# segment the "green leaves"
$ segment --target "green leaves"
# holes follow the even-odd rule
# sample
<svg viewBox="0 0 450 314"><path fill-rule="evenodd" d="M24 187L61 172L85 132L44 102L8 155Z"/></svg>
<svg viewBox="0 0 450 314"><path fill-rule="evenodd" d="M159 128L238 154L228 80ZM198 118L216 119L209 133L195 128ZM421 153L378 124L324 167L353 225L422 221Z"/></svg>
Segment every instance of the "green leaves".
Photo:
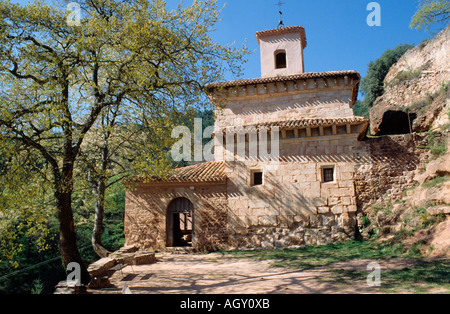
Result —
<svg viewBox="0 0 450 314"><path fill-rule="evenodd" d="M429 31L432 26L436 26L440 29L447 27L450 20L450 2L447 0L422 0L418 10L413 17L410 24L410 28L421 30Z"/></svg>
<svg viewBox="0 0 450 314"><path fill-rule="evenodd" d="M384 91L384 80L392 65L396 63L405 52L413 47L413 45L401 44L396 47L396 48L385 51L380 58L373 62L369 62L368 70L366 76L362 79L361 84L361 91L364 95L364 99L360 105L360 106L365 107L372 107L377 97L381 96Z"/></svg>
<svg viewBox="0 0 450 314"><path fill-rule="evenodd" d="M172 128L186 119L192 119L198 109L208 108L210 104L204 92L204 85L222 80L228 71L239 77L247 50L245 44L239 48L214 43L210 36L219 17L216 0L196 0L190 5L180 3L174 10L168 11L163 0L135 0L125 1L85 0L81 2L82 17L80 26L69 26L66 22L66 1L55 0L52 7L42 0L23 6L0 0L0 156L3 163L0 176L1 207L8 223L0 232L5 232L6 243L14 243L12 226L23 222L31 233L45 237L45 229L35 228L28 223L33 220L40 226L45 226L54 215L55 197L63 193L71 194L78 189L87 189L88 176L105 178L110 183L124 175L144 171L167 172L173 165L167 153L174 140L170 136ZM71 217L72 208L68 208L66 217Z"/></svg>

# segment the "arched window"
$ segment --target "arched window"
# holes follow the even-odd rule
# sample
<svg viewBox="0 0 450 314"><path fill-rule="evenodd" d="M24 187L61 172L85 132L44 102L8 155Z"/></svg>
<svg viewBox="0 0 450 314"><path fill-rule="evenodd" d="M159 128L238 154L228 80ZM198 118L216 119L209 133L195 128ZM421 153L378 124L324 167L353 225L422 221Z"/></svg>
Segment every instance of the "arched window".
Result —
<svg viewBox="0 0 450 314"><path fill-rule="evenodd" d="M275 53L275 68L278 69L282 69L287 67L287 63L286 54L285 50L277 50Z"/></svg>

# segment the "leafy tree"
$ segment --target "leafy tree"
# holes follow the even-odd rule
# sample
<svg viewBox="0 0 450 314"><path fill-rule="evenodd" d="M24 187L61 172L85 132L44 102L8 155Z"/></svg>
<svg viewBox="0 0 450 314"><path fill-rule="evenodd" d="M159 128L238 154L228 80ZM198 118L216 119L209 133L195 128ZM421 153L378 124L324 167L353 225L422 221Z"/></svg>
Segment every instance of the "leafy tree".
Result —
<svg viewBox="0 0 450 314"><path fill-rule="evenodd" d="M359 100L357 100L352 108L353 110L354 115L358 116L362 116L368 118L370 117L370 109L363 101Z"/></svg>
<svg viewBox="0 0 450 314"><path fill-rule="evenodd" d="M367 108L371 108L377 97L381 96L384 91L384 80L392 65L396 63L404 53L413 47L413 45L404 44L400 44L394 49L387 50L383 53L381 57L373 62L371 61L368 66L368 70L366 76L362 79L361 84L361 92L364 96L364 100L362 100L358 107Z"/></svg>
<svg viewBox="0 0 450 314"><path fill-rule="evenodd" d="M433 26L437 26L441 29L446 28L450 20L450 2L447 0L421 0L418 10L412 18L410 25L410 29L411 28L419 30L423 29L427 31Z"/></svg>
<svg viewBox="0 0 450 314"><path fill-rule="evenodd" d="M193 117L188 116L184 118L180 121L180 125L186 126L190 130L191 134L195 134L195 127L194 122L196 121L192 118L201 119L201 131L203 135L206 128L211 127L209 126L214 126L215 120L215 114L214 110L210 109L204 109L204 110L197 111ZM180 167L184 167L199 163L199 161L188 161L182 160L177 162L173 161L173 165L178 168ZM202 143L203 147L209 143L213 138L203 138ZM194 143L192 140L191 146L192 144L191 151L194 151Z"/></svg>
<svg viewBox="0 0 450 314"><path fill-rule="evenodd" d="M87 0L81 3L83 16L80 27L66 23L65 1L59 1L55 7L37 0L33 3L23 6L0 0L0 130L2 151L9 151L8 164L17 163L16 169L27 169L32 167L36 175L29 178L40 177L52 189L41 195L52 195L59 227L59 249L64 265L75 261L81 266L83 283L87 283L90 279L77 246L72 198L78 179L80 156L86 155L85 140L93 130L101 125L100 120L109 111L117 110L117 116L145 117L155 136L167 134L163 130L174 125L172 112L190 112L208 102L202 88L207 84L221 80L228 69L237 75L241 73L242 59L247 52L245 46L240 49L214 43L209 36L219 16L216 0L197 0L190 6L179 5L175 10L168 12L163 0L134 0L122 1ZM142 153L154 157L159 150ZM10 187L19 191L24 187L19 185ZM7 213L9 208L4 206L2 212ZM21 162L27 157L30 162Z"/></svg>
<svg viewBox="0 0 450 314"><path fill-rule="evenodd" d="M172 161L167 158L170 147L167 140L170 136L170 128L163 128L162 132L151 129L149 122L144 127L142 121L139 125L134 121L127 121L134 117L126 118L115 109L107 108L102 114L99 124L94 127L85 139L78 165L79 172L77 176L81 179L77 184L76 189L84 204L95 208L95 213L92 234L92 246L99 257L106 257L110 253L104 246L101 240L102 236L107 193L107 189L111 188L123 179L137 173L144 171L149 171L153 173L163 173L173 165ZM192 118L190 114L186 114L186 119ZM151 157L145 152L152 152ZM173 121L178 120L173 116ZM148 164L149 160L153 164Z"/></svg>
<svg viewBox="0 0 450 314"><path fill-rule="evenodd" d="M37 252L46 251L49 247L47 240L51 231L49 220L55 214L54 203L51 193L51 187L45 178L46 172L39 154L35 151L14 146L12 142L5 139L0 134L0 141L4 141L0 149L0 154L3 158L0 174L0 258L6 258L14 268L18 268L22 260L17 256L20 251L27 250L30 240Z"/></svg>

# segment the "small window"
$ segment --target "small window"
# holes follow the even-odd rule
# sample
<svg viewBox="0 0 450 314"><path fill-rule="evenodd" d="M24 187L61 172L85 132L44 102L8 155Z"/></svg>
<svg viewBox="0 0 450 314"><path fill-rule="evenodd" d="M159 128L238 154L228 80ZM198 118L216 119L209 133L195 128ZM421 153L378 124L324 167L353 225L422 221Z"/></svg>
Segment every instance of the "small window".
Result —
<svg viewBox="0 0 450 314"><path fill-rule="evenodd" d="M255 186L262 185L263 183L263 172L258 170L259 171L252 171L251 174L251 186Z"/></svg>
<svg viewBox="0 0 450 314"><path fill-rule="evenodd" d="M275 52L275 68L278 69L282 69L287 67L286 53L283 49L283 51L279 51Z"/></svg>
<svg viewBox="0 0 450 314"><path fill-rule="evenodd" d="M334 180L334 168L323 168L322 171L323 181L324 183L329 182L333 182Z"/></svg>

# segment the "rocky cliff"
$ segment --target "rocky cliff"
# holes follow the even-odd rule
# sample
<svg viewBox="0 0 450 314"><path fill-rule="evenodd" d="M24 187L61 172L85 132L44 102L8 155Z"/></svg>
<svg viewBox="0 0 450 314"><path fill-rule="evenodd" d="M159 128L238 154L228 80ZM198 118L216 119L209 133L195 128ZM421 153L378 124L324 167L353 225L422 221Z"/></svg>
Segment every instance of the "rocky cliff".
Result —
<svg viewBox="0 0 450 314"><path fill-rule="evenodd" d="M358 169L355 186L358 196L358 203L360 210L358 221L362 235L368 237L375 234L384 239L392 239L393 243L400 242L411 250L416 250L429 257L450 258L450 153L448 149L450 142L450 25L433 39L425 42L408 51L391 68L385 79L385 92L375 102L370 114L370 134L375 135L390 135L366 139L375 161L369 170Z"/></svg>
<svg viewBox="0 0 450 314"><path fill-rule="evenodd" d="M384 81L385 91L375 102L370 115L372 135L400 134L425 131L431 129L437 129L442 125L450 123L448 113L450 109L450 90L448 86L450 79L450 25L433 39L422 43L406 52L391 68Z"/></svg>
<svg viewBox="0 0 450 314"><path fill-rule="evenodd" d="M356 180L356 189L358 193L358 201L362 210L358 220L362 236L367 238L374 235L384 240L389 239L393 240L393 244L400 243L409 249L420 251L422 255L430 257L450 258L450 150L437 157L427 148L430 140L426 134L387 136L368 141L375 153L390 157L381 162L374 163L370 171L359 171ZM450 142L448 135L441 134L449 146Z"/></svg>

